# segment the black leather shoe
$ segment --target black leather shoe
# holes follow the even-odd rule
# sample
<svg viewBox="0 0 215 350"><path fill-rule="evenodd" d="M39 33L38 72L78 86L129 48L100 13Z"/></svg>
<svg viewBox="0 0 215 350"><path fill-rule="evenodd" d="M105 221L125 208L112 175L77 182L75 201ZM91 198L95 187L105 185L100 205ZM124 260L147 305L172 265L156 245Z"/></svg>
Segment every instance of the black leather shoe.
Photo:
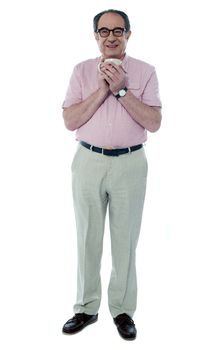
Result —
<svg viewBox="0 0 215 350"><path fill-rule="evenodd" d="M64 325L62 330L63 332L68 334L72 334L76 333L80 331L88 325L93 323L97 321L98 317L98 314L94 315L90 315L83 313L76 313L74 317L68 320Z"/></svg>
<svg viewBox="0 0 215 350"><path fill-rule="evenodd" d="M134 322L130 316L125 313L118 315L115 319L114 317L114 322L117 327L119 333L122 337L123 339L130 340L134 340L136 337L137 332L135 326Z"/></svg>

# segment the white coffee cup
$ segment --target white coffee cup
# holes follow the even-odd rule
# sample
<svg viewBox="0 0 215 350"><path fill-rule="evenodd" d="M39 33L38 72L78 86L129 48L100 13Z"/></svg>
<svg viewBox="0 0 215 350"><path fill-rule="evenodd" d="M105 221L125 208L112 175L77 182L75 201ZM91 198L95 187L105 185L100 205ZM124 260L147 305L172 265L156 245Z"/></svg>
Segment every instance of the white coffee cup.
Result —
<svg viewBox="0 0 215 350"><path fill-rule="evenodd" d="M100 67L101 64L106 62L113 63L117 65L118 65L122 64L122 60L115 58L108 58L103 61L105 62L101 62L98 64L98 68L99 72L101 72Z"/></svg>

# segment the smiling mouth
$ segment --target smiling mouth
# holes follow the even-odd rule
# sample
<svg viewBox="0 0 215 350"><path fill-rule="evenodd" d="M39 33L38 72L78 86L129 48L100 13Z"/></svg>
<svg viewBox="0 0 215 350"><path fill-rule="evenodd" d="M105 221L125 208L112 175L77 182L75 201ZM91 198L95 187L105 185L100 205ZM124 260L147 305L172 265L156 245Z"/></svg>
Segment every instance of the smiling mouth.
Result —
<svg viewBox="0 0 215 350"><path fill-rule="evenodd" d="M115 48L119 45L105 45L109 48Z"/></svg>

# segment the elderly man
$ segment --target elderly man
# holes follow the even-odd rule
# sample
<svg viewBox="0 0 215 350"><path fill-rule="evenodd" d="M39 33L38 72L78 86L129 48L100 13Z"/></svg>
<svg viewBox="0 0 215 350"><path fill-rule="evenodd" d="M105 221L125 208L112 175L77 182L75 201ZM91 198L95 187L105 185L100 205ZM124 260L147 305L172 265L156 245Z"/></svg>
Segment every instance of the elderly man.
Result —
<svg viewBox="0 0 215 350"><path fill-rule="evenodd" d="M65 125L71 131L76 130L77 149L72 164L72 181L73 199L77 231L78 252L77 299L74 308L75 315L63 325L63 332L72 334L97 321L99 308L101 300L101 288L100 271L105 221L107 206L109 207L109 224L111 237L112 269L108 291L108 297L109 309L119 333L125 339L134 340L136 336L136 328L132 318L136 308L137 292L137 287L135 261L135 252L141 227L142 215L145 195L147 175L147 161L143 145L147 138L147 131L154 132L159 129L161 122L161 103L159 97L157 76L154 67L140 60L128 56L125 51L131 34L128 16L124 12L116 10L106 10L94 16L94 35L101 53L100 57L82 62L75 66L63 105L63 114Z"/></svg>

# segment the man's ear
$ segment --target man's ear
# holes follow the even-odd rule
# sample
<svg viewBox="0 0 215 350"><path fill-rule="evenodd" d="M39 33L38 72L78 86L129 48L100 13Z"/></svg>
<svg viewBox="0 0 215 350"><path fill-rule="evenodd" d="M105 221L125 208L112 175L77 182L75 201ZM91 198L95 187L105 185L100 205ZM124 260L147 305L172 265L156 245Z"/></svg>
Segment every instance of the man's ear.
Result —
<svg viewBox="0 0 215 350"><path fill-rule="evenodd" d="M126 34L126 38L127 40L131 37L129 36L133 33L130 31L129 30Z"/></svg>
<svg viewBox="0 0 215 350"><path fill-rule="evenodd" d="M98 33L94 32L95 41L96 40L100 39L99 38L99 37Z"/></svg>

